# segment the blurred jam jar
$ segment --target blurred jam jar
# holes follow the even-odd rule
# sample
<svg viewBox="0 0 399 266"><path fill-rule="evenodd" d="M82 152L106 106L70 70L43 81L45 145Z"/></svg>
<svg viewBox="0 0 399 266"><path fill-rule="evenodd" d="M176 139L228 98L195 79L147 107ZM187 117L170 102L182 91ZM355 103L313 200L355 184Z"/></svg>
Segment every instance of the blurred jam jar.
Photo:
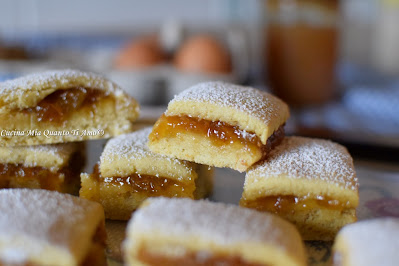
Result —
<svg viewBox="0 0 399 266"><path fill-rule="evenodd" d="M265 57L268 83L277 95L293 106L300 107L308 105L322 104L332 99L335 93L335 68L337 56L339 0L266 0L266 28Z"/></svg>

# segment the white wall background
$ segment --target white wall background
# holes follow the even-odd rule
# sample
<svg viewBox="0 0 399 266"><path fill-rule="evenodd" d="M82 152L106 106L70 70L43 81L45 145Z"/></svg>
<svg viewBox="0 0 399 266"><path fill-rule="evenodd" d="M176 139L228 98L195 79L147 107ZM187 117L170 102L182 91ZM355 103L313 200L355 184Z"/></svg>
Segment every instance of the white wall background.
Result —
<svg viewBox="0 0 399 266"><path fill-rule="evenodd" d="M261 13L258 8L260 3L256 0L168 0L164 1L160 0L71 0L67 1L51 0L0 0L0 32L6 33L46 32L68 33L73 32L127 32L145 28L157 27L165 21L173 19L192 26L216 26L226 24L230 22L240 22L251 23L258 20Z"/></svg>

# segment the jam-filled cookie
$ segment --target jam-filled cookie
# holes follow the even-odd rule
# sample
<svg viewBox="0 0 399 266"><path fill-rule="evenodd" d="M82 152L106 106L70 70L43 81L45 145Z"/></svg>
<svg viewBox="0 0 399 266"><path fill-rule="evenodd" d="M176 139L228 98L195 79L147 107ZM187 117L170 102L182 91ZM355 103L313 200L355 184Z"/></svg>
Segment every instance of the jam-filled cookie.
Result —
<svg viewBox="0 0 399 266"><path fill-rule="evenodd" d="M80 173L84 163L84 143L76 142L74 143L28 146L0 147L0 188L38 188L74 194L78 194L80 183Z"/></svg>
<svg viewBox="0 0 399 266"><path fill-rule="evenodd" d="M359 202L358 191L358 184L352 158L344 146L326 140L297 137L287 137L272 151L267 159L251 168L246 174L243 194L240 202L241 206L275 213L296 224L305 240L332 240L340 228L346 224L356 222L356 208Z"/></svg>
<svg viewBox="0 0 399 266"><path fill-rule="evenodd" d="M333 266L371 266L378 265L395 266L399 264L399 218L389 217L362 221L346 226L339 232L335 240L333 248Z"/></svg>
<svg viewBox="0 0 399 266"><path fill-rule="evenodd" d="M132 131L132 123L138 116L138 103L124 92L114 83L98 75L74 70L62 70L34 74L0 83L0 146L32 145L67 142L109 137Z"/></svg>
<svg viewBox="0 0 399 266"><path fill-rule="evenodd" d="M104 212L100 204L66 194L51 191L35 189L1 189L0 194L0 265L7 265L105 265L106 261L104 251L106 237L104 223Z"/></svg>
<svg viewBox="0 0 399 266"><path fill-rule="evenodd" d="M188 199L169 199L161 197L149 199L134 213L127 227L127 238L123 245L126 265L190 265L194 266L221 265L306 265L306 258L302 241L296 228L288 222L272 214L262 213L232 205L202 201L195 201Z"/></svg>
<svg viewBox="0 0 399 266"><path fill-rule="evenodd" d="M243 172L250 166L264 157L270 151L272 147L280 142L284 135L283 127L289 116L288 106L278 98L268 93L252 88L220 82L206 82L194 86L184 91L178 95L170 102L166 111L156 123L150 137L149 147L152 151L177 158L218 167L227 167Z"/></svg>
<svg viewBox="0 0 399 266"><path fill-rule="evenodd" d="M100 164L96 166L92 174L82 174L81 179L82 187L80 191L80 197L100 202L104 206L106 218L120 220L128 220L133 212L146 198L158 196L175 197L186 197L196 199L205 197L210 191L212 187L212 170L207 166L171 158L151 152L147 146L148 138L151 128L147 128L128 134L122 135L110 140L105 147L100 159Z"/></svg>

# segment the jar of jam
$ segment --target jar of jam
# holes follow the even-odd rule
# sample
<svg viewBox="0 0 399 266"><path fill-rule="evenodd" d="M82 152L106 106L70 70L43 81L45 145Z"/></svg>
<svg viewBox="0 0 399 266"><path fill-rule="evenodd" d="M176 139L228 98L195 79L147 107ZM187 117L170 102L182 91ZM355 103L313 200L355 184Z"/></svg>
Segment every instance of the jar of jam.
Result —
<svg viewBox="0 0 399 266"><path fill-rule="evenodd" d="M337 55L339 0L266 0L266 14L267 14L265 51L266 73L268 83L277 95L293 106L301 107L307 105L322 104L333 98L336 86L335 81L335 68Z"/></svg>

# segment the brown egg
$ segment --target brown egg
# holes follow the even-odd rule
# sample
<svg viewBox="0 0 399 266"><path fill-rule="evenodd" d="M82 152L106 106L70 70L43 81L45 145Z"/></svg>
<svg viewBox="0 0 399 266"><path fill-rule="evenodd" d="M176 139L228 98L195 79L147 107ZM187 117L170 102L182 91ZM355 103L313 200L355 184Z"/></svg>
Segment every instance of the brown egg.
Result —
<svg viewBox="0 0 399 266"><path fill-rule="evenodd" d="M175 66L180 70L188 72L205 73L228 73L232 70L230 54L224 46L217 40L213 37L208 35L197 35L186 40L178 51L174 59Z"/></svg>
<svg viewBox="0 0 399 266"><path fill-rule="evenodd" d="M145 36L131 41L124 47L123 47L117 55L114 62L114 66L119 69L123 70L130 69L141 69L156 65L162 63L166 57L156 36Z"/></svg>

